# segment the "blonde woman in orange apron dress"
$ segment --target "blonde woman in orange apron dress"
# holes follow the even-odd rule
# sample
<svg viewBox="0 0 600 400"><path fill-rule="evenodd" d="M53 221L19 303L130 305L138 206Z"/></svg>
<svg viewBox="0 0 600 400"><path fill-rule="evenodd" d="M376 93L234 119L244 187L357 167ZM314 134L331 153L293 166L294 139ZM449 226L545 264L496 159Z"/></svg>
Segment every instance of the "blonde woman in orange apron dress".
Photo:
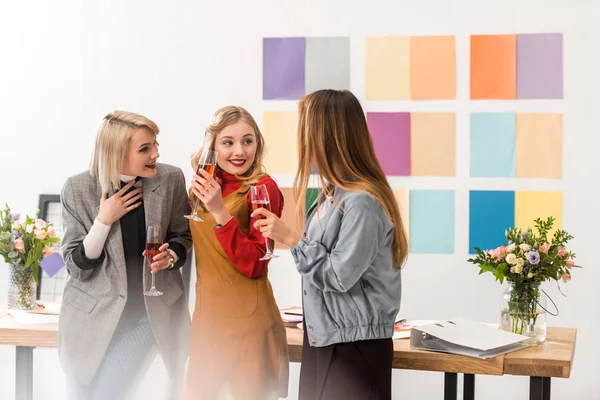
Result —
<svg viewBox="0 0 600 400"><path fill-rule="evenodd" d="M217 111L207 129L204 145L192 157L192 166L196 168L203 147L217 151L217 175L215 179L203 170L193 177L191 198L194 203L199 199L198 215L204 222L190 221L196 260L197 279L196 288L196 304L192 324L190 359L186 386L187 400L216 400L223 392L238 400L265 400L287 397L288 377L288 358L286 332L268 278L268 260L258 260L266 254L265 237L252 226L255 221L250 219L250 186L265 185L269 194L271 209L277 215L281 215L283 199L276 183L264 171L262 160L264 149L263 138L253 117L241 107L228 106Z"/></svg>

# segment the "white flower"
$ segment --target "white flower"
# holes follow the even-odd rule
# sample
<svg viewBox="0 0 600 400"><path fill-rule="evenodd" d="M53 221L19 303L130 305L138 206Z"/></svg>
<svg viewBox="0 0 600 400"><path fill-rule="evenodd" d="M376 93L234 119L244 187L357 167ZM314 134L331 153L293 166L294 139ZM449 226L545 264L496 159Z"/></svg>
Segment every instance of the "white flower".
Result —
<svg viewBox="0 0 600 400"><path fill-rule="evenodd" d="M532 278L533 277L533 273L531 272L529 272L527 276L528 278Z"/></svg>
<svg viewBox="0 0 600 400"><path fill-rule="evenodd" d="M511 273L516 273L516 266L515 268L514 266L510 268Z"/></svg>
<svg viewBox="0 0 600 400"><path fill-rule="evenodd" d="M18 221L14 221L12 227L13 230L19 230L21 226L20 222Z"/></svg>
<svg viewBox="0 0 600 400"><path fill-rule="evenodd" d="M514 265L516 262L516 255L511 253L509 254L506 255L508 256L504 257L508 264Z"/></svg>
<svg viewBox="0 0 600 400"><path fill-rule="evenodd" d="M26 228L26 232L28 233L32 233L35 227L35 225L27 225Z"/></svg>
<svg viewBox="0 0 600 400"><path fill-rule="evenodd" d="M515 251L516 247L515 243L513 243L506 247L507 252L511 253Z"/></svg>
<svg viewBox="0 0 600 400"><path fill-rule="evenodd" d="M530 246L528 244L524 243L519 246L521 250L525 251L529 251L530 250Z"/></svg>
<svg viewBox="0 0 600 400"><path fill-rule="evenodd" d="M523 267L518 265L513 268L515 268L515 272L518 273L522 273L523 269Z"/></svg>
<svg viewBox="0 0 600 400"><path fill-rule="evenodd" d="M516 264L517 266L522 268L525 262L523 258L517 258L516 260Z"/></svg>

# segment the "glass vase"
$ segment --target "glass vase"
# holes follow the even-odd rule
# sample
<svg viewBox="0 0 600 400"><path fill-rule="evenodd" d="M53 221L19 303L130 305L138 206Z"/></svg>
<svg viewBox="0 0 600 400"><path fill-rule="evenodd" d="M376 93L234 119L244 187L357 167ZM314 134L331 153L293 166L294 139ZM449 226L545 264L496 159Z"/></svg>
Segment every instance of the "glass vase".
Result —
<svg viewBox="0 0 600 400"><path fill-rule="evenodd" d="M35 308L37 286L34 277L32 268L25 268L21 265L8 264L8 309L29 310Z"/></svg>
<svg viewBox="0 0 600 400"><path fill-rule="evenodd" d="M547 302L546 297L541 295L540 282L514 282L508 281L507 287L502 295L501 306L501 329L514 333L530 337L527 344L537 344L545 341L547 328L546 317Z"/></svg>

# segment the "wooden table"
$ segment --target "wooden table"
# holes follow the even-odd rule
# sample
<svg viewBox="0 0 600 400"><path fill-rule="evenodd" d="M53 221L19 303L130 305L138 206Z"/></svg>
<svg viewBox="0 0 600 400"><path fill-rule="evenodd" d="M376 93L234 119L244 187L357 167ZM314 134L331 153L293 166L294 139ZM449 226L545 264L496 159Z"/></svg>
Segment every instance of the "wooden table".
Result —
<svg viewBox="0 0 600 400"><path fill-rule="evenodd" d="M15 382L16 386L15 397L16 400L31 400L33 396L33 349L36 347L57 347L57 324L51 324L29 325L18 324L7 312L5 308L0 305L0 345L11 345L16 346L16 367Z"/></svg>
<svg viewBox="0 0 600 400"><path fill-rule="evenodd" d="M542 344L490 359L484 360L465 356L416 350L411 349L408 339L394 340L394 349L393 368L426 371L436 371L445 373L444 400L457 399L457 374L462 372L464 380L463 400L474 400L475 375L517 375L530 377L530 400L550 400L550 381L551 377L569 378L573 361L576 339L576 329L568 328L557 328L549 327L546 341ZM301 362L303 331L293 328L288 328L287 333L290 361Z"/></svg>
<svg viewBox="0 0 600 400"><path fill-rule="evenodd" d="M457 399L457 374L464 374L464 400L474 400L475 375L518 375L530 377L530 400L550 400L550 381L551 377L569 378L573 361L576 338L576 329L566 328L548 328L547 340L543 344L487 360L482 360L464 356L415 350L411 349L407 339L394 340L394 350L393 367L399 369L445 372L444 400ZM16 346L16 400L32 400L33 347L46 347L53 348L57 346L57 324L31 325L18 325L5 309L0 309L0 344ZM301 362L303 339L303 332L295 328L287 328L287 334L290 358L291 362Z"/></svg>

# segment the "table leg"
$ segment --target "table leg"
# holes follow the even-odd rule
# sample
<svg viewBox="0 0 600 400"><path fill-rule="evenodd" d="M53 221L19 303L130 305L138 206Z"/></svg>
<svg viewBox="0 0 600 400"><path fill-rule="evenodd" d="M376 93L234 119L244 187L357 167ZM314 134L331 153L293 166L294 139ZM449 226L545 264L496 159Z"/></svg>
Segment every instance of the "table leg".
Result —
<svg viewBox="0 0 600 400"><path fill-rule="evenodd" d="M15 400L32 400L33 396L33 347L16 346L16 373Z"/></svg>
<svg viewBox="0 0 600 400"><path fill-rule="evenodd" d="M457 400L457 373L453 373L445 372L444 375L445 379L444 380L444 400Z"/></svg>
<svg viewBox="0 0 600 400"><path fill-rule="evenodd" d="M551 396L551 377L530 377L530 400L550 400Z"/></svg>
<svg viewBox="0 0 600 400"><path fill-rule="evenodd" d="M474 400L475 398L475 375L473 374L464 374L463 395L463 399L466 400Z"/></svg>
<svg viewBox="0 0 600 400"><path fill-rule="evenodd" d="M545 377L544 376L542 385L543 387L543 400L550 400L551 396L551 378L549 377Z"/></svg>

